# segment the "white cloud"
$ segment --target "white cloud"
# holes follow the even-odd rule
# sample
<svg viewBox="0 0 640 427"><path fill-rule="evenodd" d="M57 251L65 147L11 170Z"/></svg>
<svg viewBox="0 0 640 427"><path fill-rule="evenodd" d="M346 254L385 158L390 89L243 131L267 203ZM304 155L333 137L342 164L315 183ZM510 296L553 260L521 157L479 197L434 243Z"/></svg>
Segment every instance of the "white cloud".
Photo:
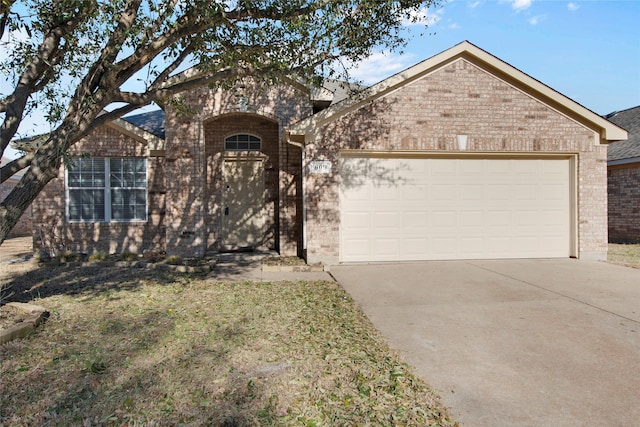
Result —
<svg viewBox="0 0 640 427"><path fill-rule="evenodd" d="M528 9L531 5L533 0L511 0L510 2L513 9L518 11Z"/></svg>
<svg viewBox="0 0 640 427"><path fill-rule="evenodd" d="M546 19L546 15L536 15L538 16L533 16L528 19L529 24L534 26Z"/></svg>
<svg viewBox="0 0 640 427"><path fill-rule="evenodd" d="M454 23L449 24L448 28L451 29L456 30L454 29L458 29L461 27L458 24L454 22Z"/></svg>
<svg viewBox="0 0 640 427"><path fill-rule="evenodd" d="M473 9L480 5L481 3L481 1L477 0L478 1L469 2L467 3L467 7L471 9Z"/></svg>
<svg viewBox="0 0 640 427"><path fill-rule="evenodd" d="M568 10L571 11L575 11L579 9L580 7L580 5L574 2L569 2L567 6Z"/></svg>
<svg viewBox="0 0 640 427"><path fill-rule="evenodd" d="M369 57L351 67L349 71L352 77L366 84L373 84L381 81L400 71L404 70L411 64L412 56L408 55L401 56L397 54L378 52L373 54Z"/></svg>
<svg viewBox="0 0 640 427"><path fill-rule="evenodd" d="M418 10L411 13L409 18L404 18L402 23L404 26L421 25L426 25L431 26L438 22L441 18L444 12L442 8L434 12L430 11L427 7L423 7Z"/></svg>

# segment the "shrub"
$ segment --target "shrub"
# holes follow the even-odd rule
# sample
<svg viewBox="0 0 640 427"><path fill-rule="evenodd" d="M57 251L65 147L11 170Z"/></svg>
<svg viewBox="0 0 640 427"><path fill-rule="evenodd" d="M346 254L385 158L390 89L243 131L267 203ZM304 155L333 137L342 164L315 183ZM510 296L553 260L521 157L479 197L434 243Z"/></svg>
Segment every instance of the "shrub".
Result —
<svg viewBox="0 0 640 427"><path fill-rule="evenodd" d="M166 258L166 263L172 265L181 265L183 264L183 260L182 257L176 255L172 255Z"/></svg>
<svg viewBox="0 0 640 427"><path fill-rule="evenodd" d="M68 250L66 250L59 255L59 260L62 262L72 262L77 261L80 257L80 255Z"/></svg>
<svg viewBox="0 0 640 427"><path fill-rule="evenodd" d="M93 262L103 261L103 260L107 259L108 255L106 252L100 251L95 251L97 252L94 252L89 256L89 260Z"/></svg>
<svg viewBox="0 0 640 427"><path fill-rule="evenodd" d="M133 261L138 260L139 257L138 254L126 251L120 254L120 256L121 260L126 261Z"/></svg>

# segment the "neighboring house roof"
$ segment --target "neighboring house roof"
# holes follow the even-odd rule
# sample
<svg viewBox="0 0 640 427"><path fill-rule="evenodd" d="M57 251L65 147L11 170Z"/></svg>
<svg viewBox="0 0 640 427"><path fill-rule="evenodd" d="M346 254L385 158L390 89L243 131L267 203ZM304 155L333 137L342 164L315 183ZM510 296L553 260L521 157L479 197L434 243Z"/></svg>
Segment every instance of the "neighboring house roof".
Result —
<svg viewBox="0 0 640 427"><path fill-rule="evenodd" d="M165 139L165 112L159 109L159 110L137 114L135 115L122 117L122 119L162 139Z"/></svg>
<svg viewBox="0 0 640 427"><path fill-rule="evenodd" d="M606 142L627 140L627 132L599 115L563 95L514 67L467 41L459 44L386 79L362 91L358 95L350 97L316 114L289 127L287 132L291 141L301 143L313 140L315 130L324 124L329 123L348 113L357 109L375 99L382 97L398 88L439 69L445 65L458 59L463 58L482 67L512 85L538 99L571 118L598 132Z"/></svg>
<svg viewBox="0 0 640 427"><path fill-rule="evenodd" d="M606 119L628 131L629 138L625 141L620 141L610 144L608 148L608 164L611 165L640 162L640 106L636 106L625 110L611 113L605 116Z"/></svg>

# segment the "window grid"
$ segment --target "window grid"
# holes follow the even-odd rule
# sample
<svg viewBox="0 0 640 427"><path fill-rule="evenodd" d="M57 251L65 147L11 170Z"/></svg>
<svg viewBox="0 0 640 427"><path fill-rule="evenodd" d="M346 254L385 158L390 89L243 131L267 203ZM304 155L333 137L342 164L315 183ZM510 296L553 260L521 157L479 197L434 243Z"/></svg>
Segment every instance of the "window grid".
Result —
<svg viewBox="0 0 640 427"><path fill-rule="evenodd" d="M147 199L146 160L141 158L79 158L74 160L74 165L67 169L67 219L71 222L135 222L147 220Z"/></svg>
<svg viewBox="0 0 640 427"><path fill-rule="evenodd" d="M247 134L238 134L225 138L225 151L261 151L261 139L255 136Z"/></svg>

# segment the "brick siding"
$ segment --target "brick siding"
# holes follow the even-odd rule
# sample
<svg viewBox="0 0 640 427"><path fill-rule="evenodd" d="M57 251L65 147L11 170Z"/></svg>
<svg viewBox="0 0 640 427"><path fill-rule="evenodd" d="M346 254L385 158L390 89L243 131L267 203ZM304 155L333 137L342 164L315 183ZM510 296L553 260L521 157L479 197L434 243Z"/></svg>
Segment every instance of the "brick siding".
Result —
<svg viewBox="0 0 640 427"><path fill-rule="evenodd" d="M632 164L612 166L608 167L608 223L609 241L613 243L640 243L640 163L632 163Z"/></svg>
<svg viewBox="0 0 640 427"><path fill-rule="evenodd" d="M300 211L301 183L301 153L284 142L282 136L283 128L312 114L312 107L308 94L289 86L262 86L250 80L245 80L233 91L202 88L185 93L179 98L184 105L197 106L196 110L184 114L172 107L167 107L166 126L167 188L167 252L184 256L202 256L208 251L217 250L222 243L221 226L222 205L221 168L224 156L224 138L237 133L251 133L263 139L262 153L265 157L265 173L267 230L261 245L279 250L281 254L295 255L298 250L302 226Z"/></svg>
<svg viewBox="0 0 640 427"><path fill-rule="evenodd" d="M313 110L308 95L288 86L261 87L250 81L245 81L246 102L241 104L239 92L200 88L181 95L179 99L185 111L169 106L166 111L166 140L164 148L149 147L111 126L102 126L73 147L71 156L89 153L95 157L146 157L148 170L148 221L144 223L68 223L65 218L65 195L64 168L60 169L58 177L51 181L34 202L35 225L33 232L35 248L53 252L67 250L89 253L96 251L120 252L129 251L141 253L150 250L191 257L203 256L207 250L218 250L221 237L221 171L225 138L236 133L250 133L262 138L262 154L265 158L265 209L267 216L267 230L261 243L263 247L279 249L282 254L296 255L301 247L302 230L301 203L301 150L282 141L282 128L309 115ZM151 151L160 157L149 157Z"/></svg>
<svg viewBox="0 0 640 427"><path fill-rule="evenodd" d="M459 152L456 141L456 134L468 135L467 152L500 153L561 153L578 154L578 250L581 257L602 259L607 252L606 146L600 145L598 133L576 122L465 59L459 59L355 110L323 126L316 134L316 140L305 147L306 168L312 160L330 160L333 166L331 175L307 175L305 180L307 219L306 228L308 261L336 262L339 258L339 149L392 151Z"/></svg>
<svg viewBox="0 0 640 427"><path fill-rule="evenodd" d="M34 202L34 239L37 246L86 252L101 250L112 252L125 251L165 250L170 254L199 257L220 246L222 205L221 167L224 156L224 138L237 133L249 133L261 137L263 144L261 156L265 159L265 191L267 230L260 243L285 255L302 254L302 167L315 160L330 160L333 166L330 174L305 175L306 227L306 255L309 262L336 262L339 258L339 150L356 150L458 153L456 134L468 135L467 153L555 153L577 156L577 254L584 258L604 258L607 250L606 146L599 144L599 134L465 59L458 59L320 127L313 141L302 149L283 141L283 128L312 114L312 106L308 94L288 86L261 86L249 80L237 85L235 90L200 88L183 94L166 107L166 137L164 149L153 153L162 157L149 157L149 147L110 126L104 126L73 147L72 156L88 152L97 157L139 156L148 158L149 200L149 220L145 223L77 224L65 222L64 168Z"/></svg>
<svg viewBox="0 0 640 427"><path fill-rule="evenodd" d="M165 230L164 221L165 211L164 158L148 157L148 150L146 144L122 133L111 126L102 126L74 145L70 151L70 156L80 156L88 152L94 157L147 157L148 203L148 220L144 222L120 223L75 223L66 221L65 180L64 166L60 168L58 176L49 182L33 203L34 229L33 227L34 249L54 254L67 250L80 253L90 253L101 251L110 253L156 251L165 251Z"/></svg>

